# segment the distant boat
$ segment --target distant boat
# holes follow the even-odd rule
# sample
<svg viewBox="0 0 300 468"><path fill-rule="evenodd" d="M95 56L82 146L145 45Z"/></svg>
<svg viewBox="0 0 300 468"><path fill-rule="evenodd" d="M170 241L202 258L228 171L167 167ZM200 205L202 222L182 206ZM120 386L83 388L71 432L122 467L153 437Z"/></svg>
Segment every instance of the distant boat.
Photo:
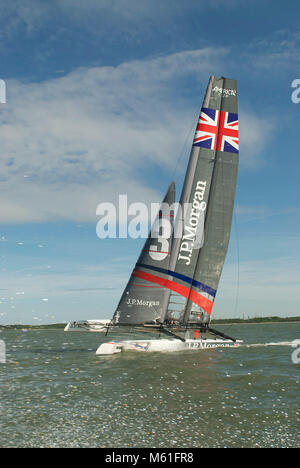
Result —
<svg viewBox="0 0 300 468"><path fill-rule="evenodd" d="M175 183L170 184L157 218L137 262L107 330L127 331L132 334L139 332L157 334L155 339L116 341L101 344L96 354L111 354L126 350L153 351L177 351L187 349L202 349L214 347L236 347L242 342L210 327L211 314L229 243L238 167L239 142L238 134L237 85L235 80L212 76L209 81L196 130L179 204L179 211L174 224L172 206L175 200ZM171 211L165 210L166 206L171 207Z"/></svg>
<svg viewBox="0 0 300 468"><path fill-rule="evenodd" d="M82 320L69 322L64 329L64 331L72 332L76 331L77 332L81 332L85 331L92 332L106 332L107 330L107 326L109 325L110 321L109 319L104 319L102 320Z"/></svg>

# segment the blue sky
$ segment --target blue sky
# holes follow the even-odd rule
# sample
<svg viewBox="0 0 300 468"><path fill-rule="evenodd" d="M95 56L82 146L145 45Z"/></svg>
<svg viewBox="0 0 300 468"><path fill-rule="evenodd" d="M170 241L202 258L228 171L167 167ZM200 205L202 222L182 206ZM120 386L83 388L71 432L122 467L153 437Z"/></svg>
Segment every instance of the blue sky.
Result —
<svg viewBox="0 0 300 468"><path fill-rule="evenodd" d="M77 0L51 1L27 0L8 2L0 1L0 78L7 82L7 104L0 104L0 182L1 186L0 229L0 323L48 323L74 319L111 317L143 243L143 239L100 240L96 235L96 206L103 201L116 201L119 193L127 193L130 201L159 202L173 176L180 191L196 122L209 76L213 74L238 79L239 88L240 144L240 166L234 220L230 245L214 309L214 317L238 317L274 315L287 316L299 315L300 286L299 159L299 122L300 106L291 101L291 82L300 76L300 35L299 20L300 6L297 2L229 0L225 1L177 0L87 0L83 3Z"/></svg>

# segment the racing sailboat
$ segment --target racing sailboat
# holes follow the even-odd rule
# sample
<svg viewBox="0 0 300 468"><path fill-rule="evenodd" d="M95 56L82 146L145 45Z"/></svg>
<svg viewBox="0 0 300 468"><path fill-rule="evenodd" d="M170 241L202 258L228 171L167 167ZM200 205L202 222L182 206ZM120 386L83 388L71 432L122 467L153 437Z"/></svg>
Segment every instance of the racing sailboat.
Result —
<svg viewBox="0 0 300 468"><path fill-rule="evenodd" d="M211 76L208 84L196 129L182 191L177 211L175 201L175 183L171 183L144 246L107 330L118 329L132 333L141 331L156 334L152 339L116 341L101 344L96 354L112 354L125 350L154 351L178 351L184 349L199 349L223 346L228 347L238 346L241 341L227 335L210 327L210 320L213 306L228 247L231 227L237 177L239 148L237 94L237 82L231 79Z"/></svg>
<svg viewBox="0 0 300 468"><path fill-rule="evenodd" d="M92 320L88 319L90 320L80 320L72 321L68 322L64 329L65 332L75 332L73 331L79 332L77 331L84 332L106 332L107 328L106 328L110 322L110 320L108 319L98 319Z"/></svg>

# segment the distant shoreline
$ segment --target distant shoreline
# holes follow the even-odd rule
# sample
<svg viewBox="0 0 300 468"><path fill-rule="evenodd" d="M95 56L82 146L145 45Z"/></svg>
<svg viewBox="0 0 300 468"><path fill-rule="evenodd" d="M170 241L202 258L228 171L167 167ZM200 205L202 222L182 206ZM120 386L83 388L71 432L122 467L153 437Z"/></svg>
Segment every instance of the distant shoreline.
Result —
<svg viewBox="0 0 300 468"><path fill-rule="evenodd" d="M255 324L266 323L270 324L275 323L285 323L300 322L300 316L294 317L287 317L283 318L281 317L273 316L271 317L258 318L240 319L235 318L227 319L216 319L211 321L211 324L217 325L236 324ZM25 330L58 329L64 329L67 323L56 323L54 324L32 325L24 324L0 325L0 330Z"/></svg>
<svg viewBox="0 0 300 468"><path fill-rule="evenodd" d="M239 319L235 318L229 319L213 319L212 318L211 323L218 324L229 324L227 323L233 324L266 323L280 323L295 322L299 322L300 320L300 316L292 317L284 317L272 316L270 317L260 317L245 319Z"/></svg>

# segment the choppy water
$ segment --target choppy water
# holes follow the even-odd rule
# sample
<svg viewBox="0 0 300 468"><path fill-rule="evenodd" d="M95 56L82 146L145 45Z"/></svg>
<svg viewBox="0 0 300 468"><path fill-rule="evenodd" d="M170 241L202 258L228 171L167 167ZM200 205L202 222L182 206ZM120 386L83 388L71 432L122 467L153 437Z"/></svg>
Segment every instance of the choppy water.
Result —
<svg viewBox="0 0 300 468"><path fill-rule="evenodd" d="M171 448L200 447L295 447L300 445L299 430L300 413L299 404L300 364L294 364L291 359L292 348L288 346L260 346L171 353L137 353L131 352L105 357L96 356L95 351L101 342L108 340L100 333L68 333L58 330L40 331L7 331L0 333L0 338L6 342L7 362L0 365L1 401L1 447L163 447ZM254 344L291 341L300 338L300 323L218 326L219 329Z"/></svg>

